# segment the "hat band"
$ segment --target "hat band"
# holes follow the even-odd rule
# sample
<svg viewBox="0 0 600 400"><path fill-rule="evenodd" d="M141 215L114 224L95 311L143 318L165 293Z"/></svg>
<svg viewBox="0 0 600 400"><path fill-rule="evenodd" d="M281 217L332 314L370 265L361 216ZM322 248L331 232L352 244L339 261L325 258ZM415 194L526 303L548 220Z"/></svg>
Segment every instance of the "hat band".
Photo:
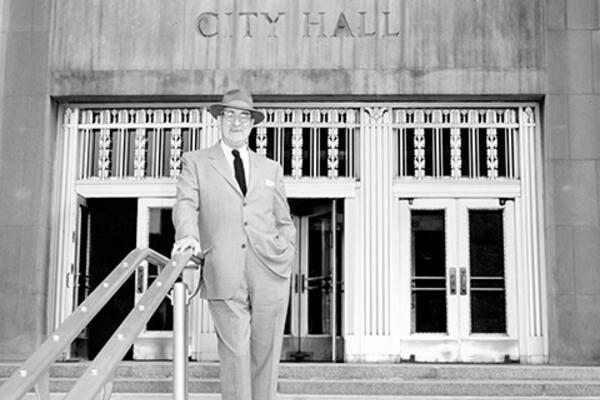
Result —
<svg viewBox="0 0 600 400"><path fill-rule="evenodd" d="M226 103L223 103L223 106L228 107L242 109L249 110L253 110L252 106L247 103L243 101L236 100L232 100Z"/></svg>

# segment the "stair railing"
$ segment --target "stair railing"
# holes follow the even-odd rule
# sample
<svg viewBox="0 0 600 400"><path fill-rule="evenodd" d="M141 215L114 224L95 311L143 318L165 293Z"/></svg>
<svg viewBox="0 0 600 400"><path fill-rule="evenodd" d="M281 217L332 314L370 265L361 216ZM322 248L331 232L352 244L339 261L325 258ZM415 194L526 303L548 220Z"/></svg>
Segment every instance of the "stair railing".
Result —
<svg viewBox="0 0 600 400"><path fill-rule="evenodd" d="M175 254L171 260L150 249L133 249L108 276L73 312L11 376L0 388L0 400L20 400L34 385L38 400L50 400L49 377L49 368L61 353L87 325L128 279L140 263L146 261L156 265L163 270L138 301L133 309L95 358L67 395L64 400L81 400L92 399L99 394L101 399L108 400L112 393L114 375L117 368L127 351L158 307L171 290L174 309L173 340L174 349L173 366L173 392L175 400L187 400L187 366L188 362L187 339L187 306L198 288L191 294L184 282L178 280L185 268L199 268L203 260L195 256L189 251Z"/></svg>

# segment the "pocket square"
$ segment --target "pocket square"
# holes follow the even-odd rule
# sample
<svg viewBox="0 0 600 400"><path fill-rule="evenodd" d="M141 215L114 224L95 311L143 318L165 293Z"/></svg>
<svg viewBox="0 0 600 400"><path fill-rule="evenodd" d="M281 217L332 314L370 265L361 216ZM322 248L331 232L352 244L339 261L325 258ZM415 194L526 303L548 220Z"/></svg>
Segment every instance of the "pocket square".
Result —
<svg viewBox="0 0 600 400"><path fill-rule="evenodd" d="M274 187L275 186L275 182L269 179L266 179L265 181L265 185L270 187Z"/></svg>

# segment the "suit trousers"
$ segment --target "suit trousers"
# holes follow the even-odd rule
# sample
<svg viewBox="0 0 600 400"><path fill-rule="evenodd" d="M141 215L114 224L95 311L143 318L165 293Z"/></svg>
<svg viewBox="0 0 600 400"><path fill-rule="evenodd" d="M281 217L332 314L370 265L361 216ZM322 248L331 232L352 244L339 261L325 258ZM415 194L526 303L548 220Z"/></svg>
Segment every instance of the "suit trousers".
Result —
<svg viewBox="0 0 600 400"><path fill-rule="evenodd" d="M289 299L289 278L283 278L270 271L257 257L249 245L246 256L246 263L241 284L233 297L229 299L208 299L209 308L213 319L218 340L218 347L220 362L221 391L223 400L275 400L278 375L278 367L282 343L285 320Z"/></svg>

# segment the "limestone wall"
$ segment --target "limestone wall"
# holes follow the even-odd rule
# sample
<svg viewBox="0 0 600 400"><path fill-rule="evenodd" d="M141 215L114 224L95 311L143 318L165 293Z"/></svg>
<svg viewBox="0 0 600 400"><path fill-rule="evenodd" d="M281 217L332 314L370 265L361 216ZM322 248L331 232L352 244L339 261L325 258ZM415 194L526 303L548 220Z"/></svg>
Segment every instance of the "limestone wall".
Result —
<svg viewBox="0 0 600 400"><path fill-rule="evenodd" d="M538 99L543 100L544 202L547 245L550 357L552 363L600 363L600 204L600 0L349 0L327 1L299 0L0 0L0 23L0 247L2 277L0 287L0 360L25 358L44 336L48 317L50 228L55 170L56 103L73 99L116 101L133 98L145 100L190 99L216 95L233 86L243 85L262 96L289 95L370 98L468 98L480 96Z"/></svg>
<svg viewBox="0 0 600 400"><path fill-rule="evenodd" d="M51 63L53 95L202 95L220 93L231 86L244 85L259 94L337 94L344 95L475 94L539 94L544 92L542 0L481 1L477 0L351 0L328 1L296 0L282 1L218 0L122 0L118 1L56 0L55 21Z"/></svg>
<svg viewBox="0 0 600 400"><path fill-rule="evenodd" d="M600 363L600 232L599 186L600 182L600 0L548 0L546 7L547 23L546 44L548 79L548 92L545 103L545 156L547 257L549 290L550 342L550 355L552 363Z"/></svg>
<svg viewBox="0 0 600 400"><path fill-rule="evenodd" d="M31 353L45 336L47 316L47 301L50 225L55 135L53 112L48 91L49 76L48 65L50 29L50 3L43 0L0 0L0 360L22 359Z"/></svg>

